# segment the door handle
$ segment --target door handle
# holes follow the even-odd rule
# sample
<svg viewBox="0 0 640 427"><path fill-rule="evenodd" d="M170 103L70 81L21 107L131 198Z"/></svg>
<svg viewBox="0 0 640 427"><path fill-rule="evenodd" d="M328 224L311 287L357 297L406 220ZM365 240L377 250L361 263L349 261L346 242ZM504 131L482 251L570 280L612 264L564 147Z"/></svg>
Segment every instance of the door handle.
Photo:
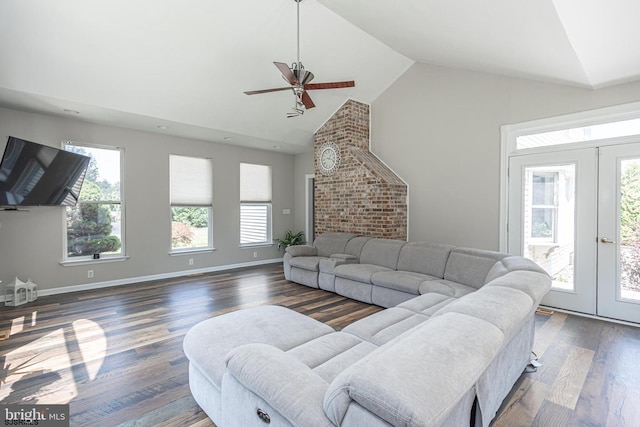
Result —
<svg viewBox="0 0 640 427"><path fill-rule="evenodd" d="M615 244L616 242L605 237L602 237L600 240L601 243L606 243Z"/></svg>

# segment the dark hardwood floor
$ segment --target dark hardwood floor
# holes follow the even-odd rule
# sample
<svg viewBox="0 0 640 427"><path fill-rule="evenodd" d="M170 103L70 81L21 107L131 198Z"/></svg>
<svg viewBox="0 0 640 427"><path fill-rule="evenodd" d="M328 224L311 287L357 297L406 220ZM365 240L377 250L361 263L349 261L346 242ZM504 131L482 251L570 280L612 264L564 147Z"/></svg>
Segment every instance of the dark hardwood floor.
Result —
<svg viewBox="0 0 640 427"><path fill-rule="evenodd" d="M182 337L191 326L209 317L255 305L274 304L286 306L338 328L382 309L318 290L284 281L281 264L184 277L39 298L33 303L14 308L1 306L0 313L0 403L70 403L71 426L212 426L211 422L192 399L188 388L187 361L182 351ZM537 337L534 349L544 365L535 372L523 375L504 404L493 426L640 426L640 329L557 313L551 316L536 314Z"/></svg>

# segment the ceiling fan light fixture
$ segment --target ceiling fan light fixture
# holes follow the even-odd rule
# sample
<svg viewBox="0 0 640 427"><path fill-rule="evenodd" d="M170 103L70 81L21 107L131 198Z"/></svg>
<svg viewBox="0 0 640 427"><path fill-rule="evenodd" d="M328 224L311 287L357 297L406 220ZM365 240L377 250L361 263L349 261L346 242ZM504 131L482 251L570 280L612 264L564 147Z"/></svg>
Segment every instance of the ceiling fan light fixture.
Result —
<svg viewBox="0 0 640 427"><path fill-rule="evenodd" d="M304 85L311 82L312 79L313 81L314 76L315 75L311 72L305 70L301 79L299 79L299 82L303 85Z"/></svg>

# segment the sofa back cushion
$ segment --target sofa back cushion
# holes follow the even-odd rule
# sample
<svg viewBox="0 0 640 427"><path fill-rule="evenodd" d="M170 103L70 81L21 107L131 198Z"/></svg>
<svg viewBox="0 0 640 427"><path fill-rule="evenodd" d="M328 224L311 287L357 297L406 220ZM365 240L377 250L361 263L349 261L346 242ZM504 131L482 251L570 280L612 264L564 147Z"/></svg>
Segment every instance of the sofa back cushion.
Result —
<svg viewBox="0 0 640 427"><path fill-rule="evenodd" d="M315 239L312 245L317 248L317 256L329 257L331 254L338 253L345 253L345 249L348 241L356 236L356 234L339 232L331 232L322 234Z"/></svg>
<svg viewBox="0 0 640 427"><path fill-rule="evenodd" d="M507 254L480 249L460 248L456 248L451 251L448 259L444 275L444 279L459 283L478 289L488 282L488 275L495 265L508 255Z"/></svg>
<svg viewBox="0 0 640 427"><path fill-rule="evenodd" d="M384 267L395 270L397 266L400 251L407 242L398 240L388 239L372 238L365 243L360 256L360 264L370 264Z"/></svg>
<svg viewBox="0 0 640 427"><path fill-rule="evenodd" d="M410 242L403 246L400 252L397 266L397 270L402 271L407 271L420 273L436 277L443 278L447 261L453 246L447 245L416 242Z"/></svg>
<svg viewBox="0 0 640 427"><path fill-rule="evenodd" d="M354 256L359 258L363 247L366 242L371 239L371 237L365 236L359 236L353 238L348 241L344 253L350 255Z"/></svg>
<svg viewBox="0 0 640 427"><path fill-rule="evenodd" d="M324 400L325 415L336 425L341 425L348 411L357 404L394 426L433 426L452 425L446 421L451 412L456 410L503 345L504 336L498 328L483 320L457 313L447 313L431 319L405 332L345 369L335 377L327 389ZM468 415L465 424L469 425Z"/></svg>

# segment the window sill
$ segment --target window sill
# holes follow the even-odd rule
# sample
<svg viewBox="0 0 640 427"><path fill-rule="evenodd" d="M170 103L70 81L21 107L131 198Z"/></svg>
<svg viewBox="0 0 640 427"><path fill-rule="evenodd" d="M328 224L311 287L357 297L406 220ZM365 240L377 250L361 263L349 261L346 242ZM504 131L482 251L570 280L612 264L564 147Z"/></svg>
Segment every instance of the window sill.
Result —
<svg viewBox="0 0 640 427"><path fill-rule="evenodd" d="M264 247L270 247L274 246L274 243L254 243L256 244L251 243L249 244L242 244L239 246L241 250L242 249L246 249Z"/></svg>
<svg viewBox="0 0 640 427"><path fill-rule="evenodd" d="M170 251L169 254L171 256L176 256L192 254L197 253L208 253L216 251L216 248L193 248L195 249L190 249L178 250Z"/></svg>
<svg viewBox="0 0 640 427"><path fill-rule="evenodd" d="M89 259L71 260L61 261L60 264L64 266L74 266L81 265L98 264L105 263L120 262L128 260L130 256L113 256L111 257L106 257L98 259Z"/></svg>

